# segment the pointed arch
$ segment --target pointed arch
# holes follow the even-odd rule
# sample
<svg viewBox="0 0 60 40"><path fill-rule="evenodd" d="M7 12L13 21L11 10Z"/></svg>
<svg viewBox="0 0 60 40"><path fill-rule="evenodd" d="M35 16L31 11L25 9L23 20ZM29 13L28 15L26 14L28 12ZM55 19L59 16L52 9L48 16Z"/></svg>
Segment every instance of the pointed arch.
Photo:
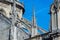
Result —
<svg viewBox="0 0 60 40"><path fill-rule="evenodd" d="M6 11L2 8L0 8L0 13L4 15L6 15Z"/></svg>

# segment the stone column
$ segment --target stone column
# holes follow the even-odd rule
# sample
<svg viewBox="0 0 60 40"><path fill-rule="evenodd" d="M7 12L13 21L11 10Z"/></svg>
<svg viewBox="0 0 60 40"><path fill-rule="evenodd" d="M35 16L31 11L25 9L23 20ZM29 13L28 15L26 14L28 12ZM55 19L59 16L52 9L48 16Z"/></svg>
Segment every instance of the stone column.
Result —
<svg viewBox="0 0 60 40"><path fill-rule="evenodd" d="M51 8L51 31L55 33L56 32L58 27L57 26L57 13L55 13L55 9L53 4Z"/></svg>
<svg viewBox="0 0 60 40"><path fill-rule="evenodd" d="M57 11L57 14L58 14L58 31L60 33L60 4L58 5L58 11ZM58 40L60 40L60 36L58 37ZM60 34L59 34L60 35Z"/></svg>
<svg viewBox="0 0 60 40"><path fill-rule="evenodd" d="M57 40L60 40L60 38L59 36Z"/></svg>
<svg viewBox="0 0 60 40"><path fill-rule="evenodd" d="M17 16L16 9L16 2L17 1L13 0L13 7L12 14L13 12L12 16L12 20L11 29L12 36L12 40L17 40L17 29L15 25Z"/></svg>
<svg viewBox="0 0 60 40"><path fill-rule="evenodd" d="M60 9L58 12L58 28L60 31Z"/></svg>
<svg viewBox="0 0 60 40"><path fill-rule="evenodd" d="M14 32L13 36L14 34L14 39L12 40L17 40L17 29L18 28L14 27Z"/></svg>
<svg viewBox="0 0 60 40"><path fill-rule="evenodd" d="M40 37L40 40L42 40L42 37Z"/></svg>

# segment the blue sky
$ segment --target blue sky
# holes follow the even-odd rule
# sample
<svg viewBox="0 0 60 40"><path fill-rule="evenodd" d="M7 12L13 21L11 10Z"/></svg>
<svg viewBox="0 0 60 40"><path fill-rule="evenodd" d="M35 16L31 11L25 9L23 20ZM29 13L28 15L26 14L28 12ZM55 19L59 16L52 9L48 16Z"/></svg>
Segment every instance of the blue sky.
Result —
<svg viewBox="0 0 60 40"><path fill-rule="evenodd" d="M46 30L50 29L49 28L50 15L48 14L50 11L49 12L50 8L50 7L53 2L53 0L21 0L19 1L24 3L25 11L25 12L23 16L23 17L30 21L32 21L32 10L34 5L36 17L37 25L41 27Z"/></svg>

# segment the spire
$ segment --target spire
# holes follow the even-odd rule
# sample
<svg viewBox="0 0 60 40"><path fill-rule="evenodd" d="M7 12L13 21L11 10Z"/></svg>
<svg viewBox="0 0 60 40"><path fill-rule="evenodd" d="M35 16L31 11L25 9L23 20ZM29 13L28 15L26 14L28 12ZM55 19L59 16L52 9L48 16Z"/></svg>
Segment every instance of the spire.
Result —
<svg viewBox="0 0 60 40"><path fill-rule="evenodd" d="M36 22L35 13L35 9L33 8L32 20L33 27L36 27Z"/></svg>
<svg viewBox="0 0 60 40"><path fill-rule="evenodd" d="M37 31L36 19L35 16L35 9L33 9L32 16L32 37L38 34Z"/></svg>

